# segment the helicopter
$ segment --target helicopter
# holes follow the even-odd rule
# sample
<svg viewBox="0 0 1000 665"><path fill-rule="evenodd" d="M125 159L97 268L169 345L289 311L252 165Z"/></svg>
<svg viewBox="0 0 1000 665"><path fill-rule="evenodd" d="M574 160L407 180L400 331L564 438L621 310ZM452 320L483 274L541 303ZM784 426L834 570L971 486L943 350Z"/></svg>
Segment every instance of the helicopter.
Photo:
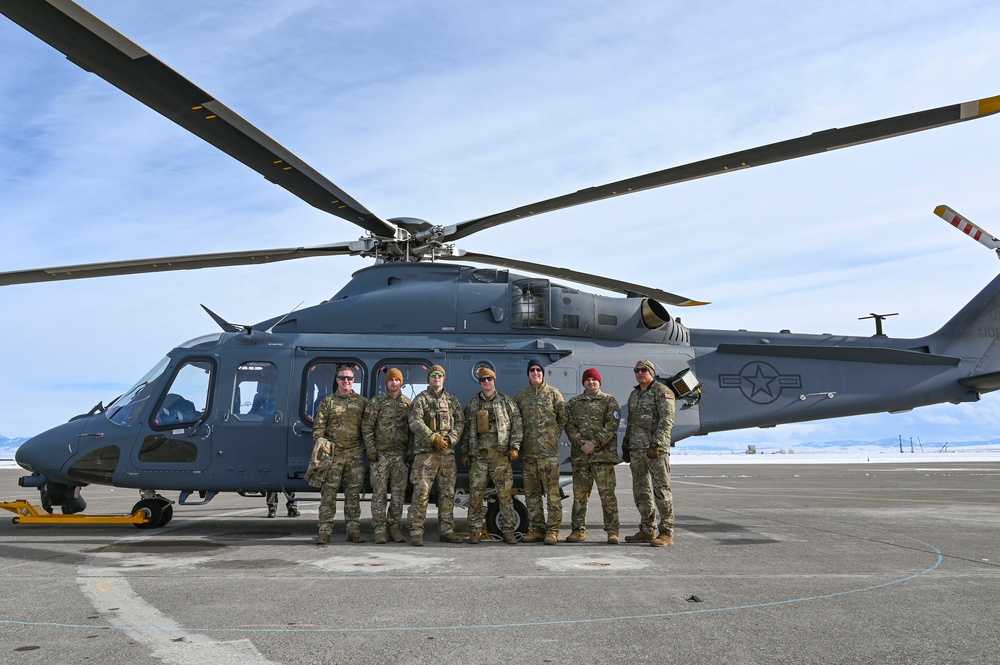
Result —
<svg viewBox="0 0 1000 665"><path fill-rule="evenodd" d="M311 418L318 401L331 390L336 366L347 363L355 368L355 389L370 397L382 389L387 368L398 367L411 394L421 390L430 364L447 368L448 388L464 403L474 394L479 366L494 369L502 386L522 385L527 362L539 358L546 364L546 380L569 396L580 392L580 377L587 366L600 370L605 391L623 397L631 388L634 359L650 358L679 399L673 443L695 435L978 399L980 394L1000 388L1000 367L991 352L997 336L1000 284L996 279L937 332L917 339L689 329L666 308L699 306L703 301L645 285L459 248L454 244L479 232L569 207L985 117L1000 111L1000 98L992 97L825 131L609 183L454 224L436 224L409 216L383 219L226 106L75 3L2 0L0 12L64 54L75 64L97 75L312 206L359 227L366 234L356 240L320 245L96 263L0 273L0 285L7 285L277 262L310 257L360 256L374 260L326 302L250 324L233 323L209 310L220 331L179 344L120 397L28 440L17 450L17 463L31 473L20 484L38 488L43 507L74 514L85 509L81 488L93 483L140 490L139 508L150 512L149 528L167 524L173 505L160 492L178 491L180 505L210 501L218 492L313 491L303 478L312 449ZM591 294L565 282L617 293L624 298ZM564 440L562 465L568 471L569 450Z"/></svg>

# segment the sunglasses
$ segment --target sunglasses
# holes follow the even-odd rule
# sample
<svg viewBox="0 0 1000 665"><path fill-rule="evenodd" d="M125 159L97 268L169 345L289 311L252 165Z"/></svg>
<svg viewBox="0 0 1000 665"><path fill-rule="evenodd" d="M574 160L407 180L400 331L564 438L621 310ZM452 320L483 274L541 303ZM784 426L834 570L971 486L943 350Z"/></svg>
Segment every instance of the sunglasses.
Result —
<svg viewBox="0 0 1000 665"><path fill-rule="evenodd" d="M528 370L530 374L531 373L542 373L543 371L542 369L538 368L532 368Z"/></svg>
<svg viewBox="0 0 1000 665"><path fill-rule="evenodd" d="M480 382L492 382L494 381L494 377L488 376L484 376L479 379Z"/></svg>
<svg viewBox="0 0 1000 665"><path fill-rule="evenodd" d="M647 373L649 371L648 368L644 367L636 367L638 368L634 368L634 373L639 374L643 373Z"/></svg>
<svg viewBox="0 0 1000 665"><path fill-rule="evenodd" d="M435 372L428 374L429 378L443 378L445 375L442 373L436 372Z"/></svg>
<svg viewBox="0 0 1000 665"><path fill-rule="evenodd" d="M353 376L341 375L339 375L335 378L340 381L348 381L353 382L354 378Z"/></svg>

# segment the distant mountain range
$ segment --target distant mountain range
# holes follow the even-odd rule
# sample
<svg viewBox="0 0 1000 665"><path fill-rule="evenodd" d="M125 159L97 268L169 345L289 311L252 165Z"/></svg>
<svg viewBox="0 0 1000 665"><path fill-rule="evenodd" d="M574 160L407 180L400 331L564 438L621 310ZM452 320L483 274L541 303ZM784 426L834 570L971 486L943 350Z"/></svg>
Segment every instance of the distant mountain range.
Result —
<svg viewBox="0 0 1000 665"><path fill-rule="evenodd" d="M13 439L0 435L0 459L13 459L15 452L20 445L20 444L27 440L27 437L13 438Z"/></svg>

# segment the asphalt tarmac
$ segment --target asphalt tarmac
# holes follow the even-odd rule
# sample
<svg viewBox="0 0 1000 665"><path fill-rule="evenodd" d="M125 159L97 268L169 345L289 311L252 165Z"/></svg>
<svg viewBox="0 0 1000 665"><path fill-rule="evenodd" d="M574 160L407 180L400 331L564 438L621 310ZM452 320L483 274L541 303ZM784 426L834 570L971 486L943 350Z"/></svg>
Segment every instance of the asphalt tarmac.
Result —
<svg viewBox="0 0 1000 665"><path fill-rule="evenodd" d="M266 520L263 499L224 495L203 506L175 506L174 518L165 528L140 530L132 526L0 524L0 662L9 663L513 663L998 663L997 610L1000 606L1000 462L894 464L677 466L672 481L677 518L674 546L606 545L596 490L590 502L587 541L577 544L445 544L437 541L436 513L429 511L427 545L373 544L367 503L362 503L365 544L346 544L341 519L330 546L314 546L316 503L302 503L303 517ZM88 513L128 513L138 497L134 490L87 487ZM638 522L627 467L618 466L622 536L636 532ZM37 499L37 491L17 487L18 470L0 470L0 499ZM562 539L567 535L571 498L565 501ZM456 510L457 528L465 530L465 510Z"/></svg>

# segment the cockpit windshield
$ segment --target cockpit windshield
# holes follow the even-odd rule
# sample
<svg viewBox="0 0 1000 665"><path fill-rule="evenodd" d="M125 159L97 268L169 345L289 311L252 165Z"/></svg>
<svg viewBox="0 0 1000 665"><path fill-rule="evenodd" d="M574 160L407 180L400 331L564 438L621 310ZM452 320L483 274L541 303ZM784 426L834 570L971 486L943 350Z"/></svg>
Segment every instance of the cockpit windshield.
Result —
<svg viewBox="0 0 1000 665"><path fill-rule="evenodd" d="M128 426L137 422L146 403L151 395L155 394L156 388L169 362L169 357L164 357L131 388L109 405L105 413L109 420L120 425Z"/></svg>

